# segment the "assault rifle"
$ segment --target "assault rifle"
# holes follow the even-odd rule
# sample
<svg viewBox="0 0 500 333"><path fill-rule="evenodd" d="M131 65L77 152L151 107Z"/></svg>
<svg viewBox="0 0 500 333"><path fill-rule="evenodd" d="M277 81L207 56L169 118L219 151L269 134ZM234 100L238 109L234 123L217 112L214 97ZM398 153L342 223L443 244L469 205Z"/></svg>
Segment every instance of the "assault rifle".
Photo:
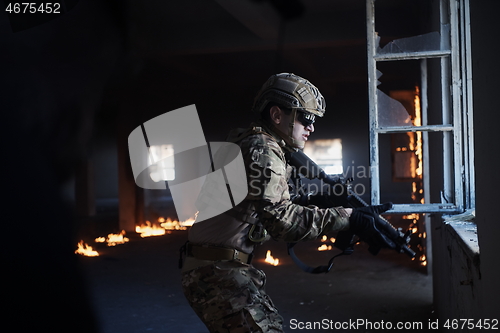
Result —
<svg viewBox="0 0 500 333"><path fill-rule="evenodd" d="M346 178L339 175L330 176L320 167L306 155L301 151L289 153L287 157L288 163L296 168L297 172L301 174L308 179L318 179L330 186L330 193L333 193L335 197L335 205L344 207L357 208L370 206L352 190L352 178ZM394 248L397 252L404 253L413 258L417 254L408 247L410 239L411 229L404 233L401 228L396 229L385 219L379 215L378 217L384 227L379 230L382 235L387 238L395 244ZM354 247L358 240L356 235L351 231L339 231L334 246L341 250L343 255L348 255L353 253ZM336 256L332 258L327 266L322 266L314 268L309 268L298 260L293 251L293 244L289 244L289 253L294 261L304 270L313 273L328 272L333 265L333 260ZM369 246L369 252L376 256L382 247L382 246L369 240L360 239L367 242ZM337 190L341 186L341 191Z"/></svg>

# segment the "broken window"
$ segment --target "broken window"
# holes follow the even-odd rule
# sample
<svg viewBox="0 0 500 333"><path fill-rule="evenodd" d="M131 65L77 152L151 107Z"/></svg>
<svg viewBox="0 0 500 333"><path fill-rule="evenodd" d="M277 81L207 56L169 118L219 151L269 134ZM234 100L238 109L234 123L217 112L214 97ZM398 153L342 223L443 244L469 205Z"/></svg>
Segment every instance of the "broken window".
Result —
<svg viewBox="0 0 500 333"><path fill-rule="evenodd" d="M428 265L426 236L430 233L429 213L460 213L475 207L474 183L474 165L472 109L472 87L469 22L469 0L457 0L419 1L399 0L407 3L399 14L391 10L391 0L367 0L367 26L369 86L371 203L376 204L389 201L395 204L388 219L395 225L405 227L410 223L410 229L419 236L412 238L412 246L417 252L421 265ZM378 10L380 10L380 31L376 23ZM417 25L423 33L411 35ZM406 37L390 40L394 35Z"/></svg>
<svg viewBox="0 0 500 333"><path fill-rule="evenodd" d="M430 23L428 28L436 27L436 31L389 41L384 45L380 45L384 37L376 33L376 6L390 7L390 1L367 0L368 30L368 49L371 144L371 204L389 201L396 203L393 211L402 213L427 212L461 212L474 206L473 177L473 146L471 140L472 124L470 60L468 33L468 0L454 1L440 0L436 24ZM435 10L433 1L422 1L420 11L429 13ZM390 28L397 29L398 19L394 24L384 32L390 33ZM385 81L384 73L391 73Z"/></svg>

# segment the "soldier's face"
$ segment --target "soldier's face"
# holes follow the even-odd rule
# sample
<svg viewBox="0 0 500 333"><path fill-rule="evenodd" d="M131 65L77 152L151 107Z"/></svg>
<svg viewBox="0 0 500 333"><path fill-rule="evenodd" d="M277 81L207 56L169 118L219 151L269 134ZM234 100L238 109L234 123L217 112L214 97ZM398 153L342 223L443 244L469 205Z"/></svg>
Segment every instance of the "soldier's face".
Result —
<svg viewBox="0 0 500 333"><path fill-rule="evenodd" d="M310 124L306 126L303 125L299 120L295 119L292 136L296 143L298 148L302 149L305 145L305 143L308 139L309 135L313 132L314 132L314 125Z"/></svg>
<svg viewBox="0 0 500 333"><path fill-rule="evenodd" d="M314 125L311 123L307 125L298 120L297 117L293 120L292 119L293 113L287 114L282 110L278 107L272 106L270 115L275 127L282 133L285 135L290 136L290 127L291 121L295 121L294 122L293 130L291 134L291 137L294 141L293 145L297 148L301 149L305 147L305 142L307 141L309 136L314 130Z"/></svg>

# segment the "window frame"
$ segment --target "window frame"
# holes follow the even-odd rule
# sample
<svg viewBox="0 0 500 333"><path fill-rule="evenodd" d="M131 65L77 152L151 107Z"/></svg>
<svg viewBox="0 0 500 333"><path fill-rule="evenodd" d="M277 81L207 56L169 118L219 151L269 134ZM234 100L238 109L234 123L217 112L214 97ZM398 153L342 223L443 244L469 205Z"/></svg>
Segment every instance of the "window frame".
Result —
<svg viewBox="0 0 500 333"><path fill-rule="evenodd" d="M424 203L395 204L390 213L406 214L411 213L459 213L475 207L474 154L472 108L472 70L470 38L469 0L439 0L440 50L392 53L381 53L379 46L379 37L375 30L375 0L366 0L369 103L370 135L371 205L380 204L379 155L380 157L379 135L390 133L423 132L423 173ZM378 77L377 63L383 61L397 61L419 59L421 75L420 97L423 117L421 126L397 126L383 127L379 126L379 114L377 93ZM430 203L428 136L428 132L443 132L443 188L441 194L441 203ZM428 58L440 58L441 75L442 125L427 125L428 88L427 81L427 62ZM449 153L453 149L453 158Z"/></svg>

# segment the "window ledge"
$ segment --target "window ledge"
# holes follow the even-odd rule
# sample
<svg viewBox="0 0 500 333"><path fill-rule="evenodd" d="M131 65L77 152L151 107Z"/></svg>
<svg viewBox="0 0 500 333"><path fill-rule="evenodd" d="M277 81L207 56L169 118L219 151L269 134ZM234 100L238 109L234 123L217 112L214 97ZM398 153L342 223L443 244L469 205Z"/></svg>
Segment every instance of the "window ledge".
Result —
<svg viewBox="0 0 500 333"><path fill-rule="evenodd" d="M455 235L464 251L472 258L478 260L480 252L478 241L477 232L477 227L475 223L470 221L451 221L453 222L448 222L446 228L451 234Z"/></svg>
<svg viewBox="0 0 500 333"><path fill-rule="evenodd" d="M449 216L443 216L443 219L446 226L446 230L458 240L460 245L463 249L474 261L479 260L479 254L480 252L477 234L477 226L474 221L475 219L475 210L471 209L461 214Z"/></svg>

